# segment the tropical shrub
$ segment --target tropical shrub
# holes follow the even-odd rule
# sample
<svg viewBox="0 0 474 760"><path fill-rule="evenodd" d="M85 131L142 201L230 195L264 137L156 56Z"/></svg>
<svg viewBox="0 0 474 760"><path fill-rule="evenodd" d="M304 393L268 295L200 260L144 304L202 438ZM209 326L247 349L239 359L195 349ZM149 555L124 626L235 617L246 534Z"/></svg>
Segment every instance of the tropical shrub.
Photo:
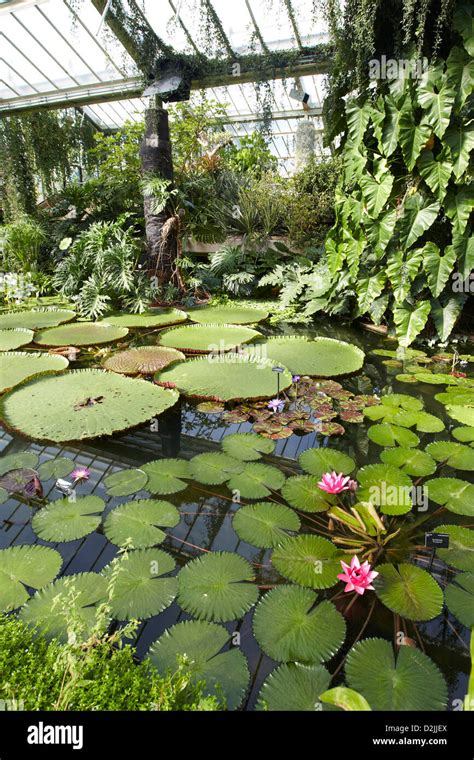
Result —
<svg viewBox="0 0 474 760"><path fill-rule="evenodd" d="M230 169L239 174L251 175L259 179L264 174L276 172L278 167L278 163L277 159L271 152L266 140L261 132L253 132L252 134L241 137L238 145L231 141L224 149L223 156Z"/></svg>
<svg viewBox="0 0 474 760"><path fill-rule="evenodd" d="M342 163L340 158L332 158L318 162L314 157L297 173L289 181L285 219L285 224L290 242L299 248L304 249L308 246L322 246L329 230L333 226L335 219L334 207L336 186L339 181Z"/></svg>
<svg viewBox="0 0 474 760"><path fill-rule="evenodd" d="M38 271L41 249L47 238L44 227L37 219L24 215L0 228L0 246L2 257L2 269L25 273Z"/></svg>

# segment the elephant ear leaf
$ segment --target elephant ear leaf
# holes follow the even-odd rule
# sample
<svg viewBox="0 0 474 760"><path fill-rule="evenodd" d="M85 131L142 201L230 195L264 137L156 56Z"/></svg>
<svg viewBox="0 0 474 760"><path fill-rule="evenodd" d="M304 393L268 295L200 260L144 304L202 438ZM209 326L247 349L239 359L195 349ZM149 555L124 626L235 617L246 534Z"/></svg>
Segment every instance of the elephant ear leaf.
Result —
<svg viewBox="0 0 474 760"><path fill-rule="evenodd" d="M474 203L474 183L469 186L458 187L455 191L448 192L445 201L445 207L446 215L451 219L453 227L453 237L463 235L465 231Z"/></svg>
<svg viewBox="0 0 474 760"><path fill-rule="evenodd" d="M437 137L442 139L449 125L451 114L455 100L456 94L450 83L445 81L440 85L432 75L432 68L422 76L417 89L417 98L420 105L425 111L424 119L432 128Z"/></svg>
<svg viewBox="0 0 474 760"><path fill-rule="evenodd" d="M441 255L438 247L434 242L429 242L423 247L422 252L423 265L427 276L428 285L434 297L437 298L443 290L448 280L456 261L456 254L452 247L448 246L445 250L444 256Z"/></svg>
<svg viewBox="0 0 474 760"><path fill-rule="evenodd" d="M369 172L360 177L360 183L363 195L367 205L367 209L370 216L375 219L378 217L389 197L393 186L394 178L388 169L386 159L380 159L376 164L376 170L373 177Z"/></svg>
<svg viewBox="0 0 474 760"><path fill-rule="evenodd" d="M431 310L431 305L429 301L423 300L415 307L406 306L402 305L394 309L394 318L397 336L402 347L408 347L421 332L424 328Z"/></svg>
<svg viewBox="0 0 474 760"><path fill-rule="evenodd" d="M441 156L435 160L432 151L423 151L418 161L418 167L421 175L432 192L441 203L444 198L453 169L453 165L451 161Z"/></svg>
<svg viewBox="0 0 474 760"><path fill-rule="evenodd" d="M431 300L431 314L439 337L442 342L446 341L451 333L457 321L461 314L467 295L463 294L459 294L449 299L444 306L437 300Z"/></svg>
<svg viewBox="0 0 474 760"><path fill-rule="evenodd" d="M426 145L431 135L431 128L427 123L416 124L413 116L414 108L409 96L405 99L399 119L399 141L405 163L410 172L412 171L423 147Z"/></svg>
<svg viewBox="0 0 474 760"><path fill-rule="evenodd" d="M453 163L453 170L456 180L460 180L468 166L470 153L474 147L474 124L471 123L465 126L462 125L450 127L446 132L444 139L450 150Z"/></svg>
<svg viewBox="0 0 474 760"><path fill-rule="evenodd" d="M440 207L439 201L427 202L418 192L408 198L404 206L403 215L399 225L400 241L401 247L408 249L432 226L438 214Z"/></svg>
<svg viewBox="0 0 474 760"><path fill-rule="evenodd" d="M350 100L346 107L346 111L347 123L349 135L354 144L355 147L361 143L369 122L371 111L370 102L365 102L361 107L356 100Z"/></svg>

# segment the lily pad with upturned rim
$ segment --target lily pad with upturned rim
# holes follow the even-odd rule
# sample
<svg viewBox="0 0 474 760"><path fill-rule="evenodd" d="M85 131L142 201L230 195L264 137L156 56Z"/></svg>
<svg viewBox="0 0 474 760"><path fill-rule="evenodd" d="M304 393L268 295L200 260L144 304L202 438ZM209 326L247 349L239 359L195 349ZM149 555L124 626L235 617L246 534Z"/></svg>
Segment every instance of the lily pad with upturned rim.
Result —
<svg viewBox="0 0 474 760"><path fill-rule="evenodd" d="M29 329L37 329L56 326L62 323L70 321L75 318L76 314L71 310L51 308L39 308L26 311L14 311L5 313L0 315L0 329L24 328Z"/></svg>
<svg viewBox="0 0 474 760"><path fill-rule="evenodd" d="M128 329L101 322L75 322L75 323L58 326L38 332L35 336L35 343L44 346L91 346L120 340L128 335Z"/></svg>
<svg viewBox="0 0 474 760"><path fill-rule="evenodd" d="M429 573L425 570L412 564L402 563L396 567L391 564L377 565L378 576L373 583L377 595L384 605L394 612L409 620L420 621L428 621L438 616L442 610L443 604L443 594L439 586Z"/></svg>
<svg viewBox="0 0 474 760"><path fill-rule="evenodd" d="M235 350L241 345L261 336L259 332L248 327L229 324L214 325L208 324L174 327L159 334L158 341L159 345L172 348L189 353L220 353Z"/></svg>
<svg viewBox="0 0 474 760"><path fill-rule="evenodd" d="M82 538L97 529L101 521L101 514L105 507L105 502L100 498L94 495L78 496L73 502L69 497L62 498L50 503L35 513L32 522L32 528L41 539L52 542L65 542Z"/></svg>
<svg viewBox="0 0 474 760"><path fill-rule="evenodd" d="M180 522L180 516L176 507L168 502L149 499L143 499L129 502L121 505L112 510L107 516L104 523L104 532L110 542L118 546L129 546L134 549L151 547L163 542L167 535L161 528L175 527Z"/></svg>
<svg viewBox="0 0 474 760"><path fill-rule="evenodd" d="M184 354L174 349L157 346L140 346L142 347L131 348L125 351L115 353L105 359L102 366L107 370L126 375L151 375L172 364L178 361L184 361L186 358Z"/></svg>
<svg viewBox="0 0 474 760"><path fill-rule="evenodd" d="M301 523L294 511L280 504L269 502L262 502L246 506L239 508L233 517L232 522L233 527L240 539L252 545L262 548L273 548L294 533L298 532Z"/></svg>
<svg viewBox="0 0 474 760"><path fill-rule="evenodd" d="M300 663L284 663L271 672L265 681L260 692L256 710L280 711L312 711L322 709L319 697L328 687L332 677L323 665L304 665Z"/></svg>
<svg viewBox="0 0 474 760"><path fill-rule="evenodd" d="M151 308L141 313L112 313L104 317L103 322L120 327L133 328L155 328L164 327L187 321L187 313L179 309L168 307L170 308Z"/></svg>
<svg viewBox="0 0 474 760"><path fill-rule="evenodd" d="M269 315L268 311L259 308L239 306L240 305L218 306L205 305L205 306L192 307L187 310L189 318L194 322L198 323L215 324L233 324L237 325L254 324L265 320Z"/></svg>
<svg viewBox="0 0 474 760"><path fill-rule="evenodd" d="M52 581L60 570L62 563L62 557L56 550L47 547L34 545L19 545L0 550L0 611L4 613L18 608L30 598L26 586L35 589L39 589Z"/></svg>
<svg viewBox="0 0 474 760"><path fill-rule="evenodd" d="M33 330L22 328L12 328L10 329L0 329L0 351L12 351L17 349L24 345L28 345L32 341L34 334Z"/></svg>
<svg viewBox="0 0 474 760"><path fill-rule="evenodd" d="M311 339L301 336L268 337L265 342L260 342L244 348L251 355L256 355L276 361L289 368L293 374L315 376L330 377L352 373L360 370L363 365L365 356L362 350L351 344L330 338L322 337Z"/></svg>
<svg viewBox="0 0 474 760"><path fill-rule="evenodd" d="M324 589L332 587L338 582L337 575L341 568L340 564L341 552L335 547L333 543L319 536L311 535L301 535L287 539L273 551L271 559L273 565L282 576L302 586L317 589Z"/></svg>
<svg viewBox="0 0 474 760"><path fill-rule="evenodd" d="M44 373L61 372L67 368L69 363L65 357L37 352L1 352L0 357L0 393L10 390L27 379Z"/></svg>

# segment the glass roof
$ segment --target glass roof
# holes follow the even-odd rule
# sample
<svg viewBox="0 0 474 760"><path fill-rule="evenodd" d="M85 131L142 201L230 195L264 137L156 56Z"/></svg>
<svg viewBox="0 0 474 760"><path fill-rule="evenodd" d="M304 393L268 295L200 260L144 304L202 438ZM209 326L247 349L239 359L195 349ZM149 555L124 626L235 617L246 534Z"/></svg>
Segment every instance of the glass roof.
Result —
<svg viewBox="0 0 474 760"><path fill-rule="evenodd" d="M103 20L91 0L0 0L0 113L56 105L63 107L69 103L81 108L101 129L115 129L128 120L139 120L149 100L140 96L144 83L136 64ZM213 23L202 11L202 0L124 0L124 7L131 2L136 4L159 39L179 52L203 54L209 56L254 53L270 50L300 50L327 41L327 31L323 21L313 15L313 0L292 0L290 16L286 0L211 0L205 3L216 14L226 38L220 45L211 42L217 35L210 35L208 25ZM295 79L277 80L270 82L272 119L270 127L273 150L285 168L291 170L297 122L302 118L314 118L317 131L322 130L321 110L324 93L324 75L316 74ZM206 90L206 96L226 105L229 130L238 137L252 132L261 123L262 115L256 85L246 82ZM289 96L294 88L309 95L308 110L303 110L301 99ZM192 91L191 100L201 95L196 91ZM107 3L112 9L115 0Z"/></svg>

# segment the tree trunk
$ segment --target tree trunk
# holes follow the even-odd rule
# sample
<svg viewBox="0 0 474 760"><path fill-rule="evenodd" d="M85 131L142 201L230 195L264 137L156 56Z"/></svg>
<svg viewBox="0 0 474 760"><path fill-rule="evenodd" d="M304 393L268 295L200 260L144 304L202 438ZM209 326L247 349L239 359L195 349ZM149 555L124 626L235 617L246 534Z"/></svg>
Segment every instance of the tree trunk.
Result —
<svg viewBox="0 0 474 760"><path fill-rule="evenodd" d="M146 229L147 253L144 267L151 277L157 277L157 285L164 285L176 280L178 248L178 236L174 234L163 234L163 228L167 222L169 227L172 215L170 209L166 208L159 214L152 213L153 199L144 195L144 212ZM143 176L152 175L173 181L173 171L172 154L167 111L160 107L148 108L145 115L145 133L140 152Z"/></svg>

